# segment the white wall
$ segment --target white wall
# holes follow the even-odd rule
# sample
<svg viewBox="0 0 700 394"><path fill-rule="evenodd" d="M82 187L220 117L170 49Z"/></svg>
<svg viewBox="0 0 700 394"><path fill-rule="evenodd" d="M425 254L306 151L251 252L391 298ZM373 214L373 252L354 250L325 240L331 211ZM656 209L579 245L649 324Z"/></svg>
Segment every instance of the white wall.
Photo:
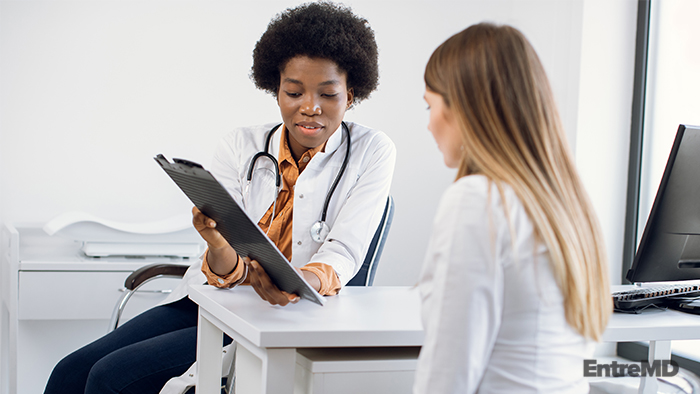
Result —
<svg viewBox="0 0 700 394"><path fill-rule="evenodd" d="M626 201L627 175L628 170L635 47L637 3L633 1L586 0L584 4L581 58L580 93L576 139L576 156L578 168L598 214L607 245L611 282L618 285L621 281Z"/></svg>
<svg viewBox="0 0 700 394"><path fill-rule="evenodd" d="M638 225L638 232L640 240L643 232L674 142L679 124L692 125L700 125L699 97L697 93L700 89L700 54L696 49L700 34L696 25L697 18L700 13L700 2L693 0L676 0L672 2L652 2L651 10L649 56L651 60L648 66L647 91L645 105L644 130L644 144L642 154L642 168L640 176L640 203Z"/></svg>
<svg viewBox="0 0 700 394"><path fill-rule="evenodd" d="M151 159L157 153L208 163L216 141L233 127L279 120L275 100L254 88L248 77L252 48L272 16L299 1L57 1L0 1L0 221L44 222L67 210L81 210L109 219L131 222L156 220L189 211L191 205ZM361 0L345 2L372 23L380 49L380 89L350 113L347 118L384 130L396 143L398 154L393 190L397 212L375 283L381 285L409 285L416 282L438 199L455 174L445 167L428 131L422 80L423 68L432 50L446 38L473 23L486 20L515 25L533 42L549 74L571 142L576 145L577 160L601 217L612 258L621 257L624 181L618 169L625 172L629 113L624 111L631 93L631 61L636 3L631 0L612 2L573 0L420 1Z"/></svg>

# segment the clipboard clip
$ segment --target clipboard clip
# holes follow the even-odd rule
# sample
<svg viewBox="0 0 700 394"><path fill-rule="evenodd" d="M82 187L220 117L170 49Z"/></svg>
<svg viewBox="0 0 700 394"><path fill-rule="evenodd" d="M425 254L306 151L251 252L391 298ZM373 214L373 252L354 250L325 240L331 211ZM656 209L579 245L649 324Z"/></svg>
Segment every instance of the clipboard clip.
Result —
<svg viewBox="0 0 700 394"><path fill-rule="evenodd" d="M183 159L173 158L174 163L185 165L192 168L197 168L204 169L204 167L198 163Z"/></svg>
<svg viewBox="0 0 700 394"><path fill-rule="evenodd" d="M167 168L177 164L185 166L190 169L197 168L204 170L204 168L201 164L191 161L183 159L175 158L174 157L172 165L165 156L159 153L154 159L159 163L161 167Z"/></svg>

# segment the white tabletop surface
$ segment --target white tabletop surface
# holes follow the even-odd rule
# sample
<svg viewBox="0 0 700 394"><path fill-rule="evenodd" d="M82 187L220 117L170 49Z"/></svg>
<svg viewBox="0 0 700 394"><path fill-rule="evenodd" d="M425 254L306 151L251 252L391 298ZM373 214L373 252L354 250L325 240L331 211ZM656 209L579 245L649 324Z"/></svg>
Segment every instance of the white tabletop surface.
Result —
<svg viewBox="0 0 700 394"><path fill-rule="evenodd" d="M669 340L700 339L700 316L671 310L648 310L640 314L629 314L613 313L607 328L603 336L603 342L624 342L658 340L657 341Z"/></svg>
<svg viewBox="0 0 700 394"><path fill-rule="evenodd" d="M161 257L113 257L95 258L89 257L81 252L82 243L65 238L58 235L50 236L37 224L31 225L19 225L15 227L19 234L19 269L25 271L133 271L145 265L158 263L163 264L171 264L188 265L192 263L192 259Z"/></svg>
<svg viewBox="0 0 700 394"><path fill-rule="evenodd" d="M305 347L420 346L424 340L420 318L420 303L418 289L409 287L345 287L339 296L328 297L324 307L305 300L283 307L273 306L262 300L250 286L239 286L233 289L221 289L203 285L190 287L190 296L195 302L215 316L224 324L253 344L262 348L287 347L300 348Z"/></svg>
<svg viewBox="0 0 700 394"><path fill-rule="evenodd" d="M421 346L423 337L420 315L420 301L417 288L408 287L345 287L340 296L328 297L325 307L303 300L287 307L272 306L261 300L250 286L242 286L232 289L219 289L209 286L192 286L189 294L192 299L252 343L261 347ZM700 339L700 316L669 310L648 310L640 314L629 314L613 313L603 337L604 342L656 341L691 339Z"/></svg>
<svg viewBox="0 0 700 394"><path fill-rule="evenodd" d="M700 339L700 315L690 314L672 310L664 310L650 308L639 314L613 313L603 337L603 341L610 342L625 342L654 340L659 341L671 340ZM612 291L619 291L634 288L633 284L612 286ZM655 284L647 284L652 287Z"/></svg>

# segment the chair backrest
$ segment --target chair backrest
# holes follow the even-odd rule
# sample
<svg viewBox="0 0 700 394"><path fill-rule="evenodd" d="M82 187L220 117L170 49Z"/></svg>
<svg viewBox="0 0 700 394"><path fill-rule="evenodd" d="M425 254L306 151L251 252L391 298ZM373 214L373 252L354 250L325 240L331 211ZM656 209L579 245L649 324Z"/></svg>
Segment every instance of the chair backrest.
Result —
<svg viewBox="0 0 700 394"><path fill-rule="evenodd" d="M387 200L382 218L370 244L369 248L359 272L347 283L347 286L372 286L378 263L383 250L384 244L393 219L394 209L394 203L393 199L390 195Z"/></svg>

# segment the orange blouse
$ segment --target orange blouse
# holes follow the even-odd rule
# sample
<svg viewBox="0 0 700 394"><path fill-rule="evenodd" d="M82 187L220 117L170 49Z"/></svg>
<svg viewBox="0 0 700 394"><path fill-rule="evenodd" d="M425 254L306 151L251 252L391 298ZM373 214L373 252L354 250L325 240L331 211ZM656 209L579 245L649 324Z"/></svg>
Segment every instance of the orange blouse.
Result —
<svg viewBox="0 0 700 394"><path fill-rule="evenodd" d="M298 161L294 161L287 139L287 131L283 124L281 133L280 151L278 160L281 176L283 180L283 186L278 195L274 216L271 220L274 203L260 220L258 225L277 246L284 256L291 261L292 255L292 226L294 194L293 190L299 176L316 153L323 150L325 144L315 148L307 150ZM339 279L333 268L326 264L318 262L311 262L300 269L314 273L318 277L321 284L320 295L336 295L341 287ZM205 275L209 284L218 287L230 287L242 278L245 272L244 265L240 257L235 269L228 275L220 276L210 271L206 258L208 253L205 252L201 270ZM249 284L247 277L242 284Z"/></svg>

